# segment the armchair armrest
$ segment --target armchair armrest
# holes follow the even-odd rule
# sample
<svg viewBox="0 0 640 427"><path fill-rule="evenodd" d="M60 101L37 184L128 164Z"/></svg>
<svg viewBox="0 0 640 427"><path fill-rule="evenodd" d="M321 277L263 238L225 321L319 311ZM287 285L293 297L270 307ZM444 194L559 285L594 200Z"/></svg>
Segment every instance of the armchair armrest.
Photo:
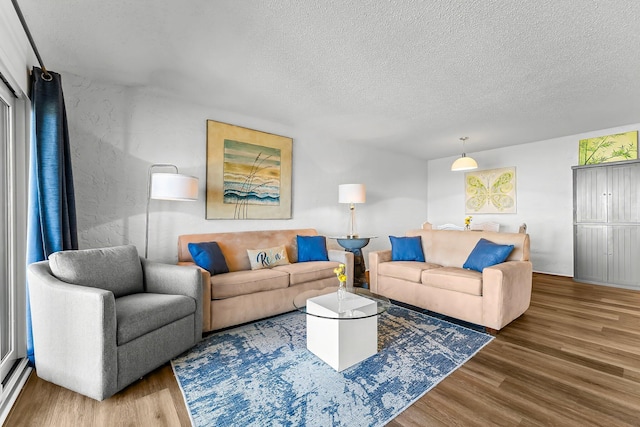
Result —
<svg viewBox="0 0 640 427"><path fill-rule="evenodd" d="M525 312L530 305L532 288L532 263L528 261L509 261L483 269L483 298L482 302L483 320L485 326L498 330Z"/></svg>
<svg viewBox="0 0 640 427"><path fill-rule="evenodd" d="M345 270L347 277L347 287L352 287L354 279L354 254L350 252L342 250L332 249L328 249L328 257L330 261L339 262L345 264Z"/></svg>
<svg viewBox="0 0 640 427"><path fill-rule="evenodd" d="M388 262L392 260L391 254L392 254L391 250L383 250L381 251L373 251L369 253L369 273L370 288L373 293L377 293L378 283L378 265L383 262Z"/></svg>
<svg viewBox="0 0 640 427"><path fill-rule="evenodd" d="M203 321L203 279L201 271L197 268L178 265L159 263L151 261L141 258L146 292L153 293L183 295L193 298L196 302L196 310L195 339L197 343L202 337Z"/></svg>
<svg viewBox="0 0 640 427"><path fill-rule="evenodd" d="M98 400L112 395L117 389L117 371L113 369L117 362L115 297L112 292L101 289L70 284L59 280L51 273L48 260L28 265L28 281L37 376Z"/></svg>

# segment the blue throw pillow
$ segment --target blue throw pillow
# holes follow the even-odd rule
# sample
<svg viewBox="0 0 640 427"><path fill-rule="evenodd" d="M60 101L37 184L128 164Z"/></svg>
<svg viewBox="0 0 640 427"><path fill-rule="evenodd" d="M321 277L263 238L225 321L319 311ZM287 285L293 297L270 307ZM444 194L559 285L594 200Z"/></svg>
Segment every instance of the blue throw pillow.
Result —
<svg viewBox="0 0 640 427"><path fill-rule="evenodd" d="M226 260L217 242L204 242L202 243L189 243L188 248L194 262L200 267L210 272L212 275L226 273L230 271L227 265Z"/></svg>
<svg viewBox="0 0 640 427"><path fill-rule="evenodd" d="M425 262L420 236L408 237L401 237L389 236L392 248L392 261L414 261Z"/></svg>
<svg viewBox="0 0 640 427"><path fill-rule="evenodd" d="M484 268L504 262L508 257L514 248L514 245L503 245L497 244L483 238L481 238L471 252L463 266L463 268L482 272Z"/></svg>
<svg viewBox="0 0 640 427"><path fill-rule="evenodd" d="M298 262L321 261L328 261L328 254L326 246L326 238L323 236L303 236L297 235L298 258Z"/></svg>

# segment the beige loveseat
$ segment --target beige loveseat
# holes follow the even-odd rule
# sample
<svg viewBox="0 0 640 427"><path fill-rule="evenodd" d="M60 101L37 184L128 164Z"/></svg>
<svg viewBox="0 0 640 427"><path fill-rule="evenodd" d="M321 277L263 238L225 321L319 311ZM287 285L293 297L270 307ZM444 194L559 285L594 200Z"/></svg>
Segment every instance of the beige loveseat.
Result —
<svg viewBox="0 0 640 427"><path fill-rule="evenodd" d="M347 286L352 286L354 258L352 253L336 249L328 249L328 261L297 262L297 235L306 236L316 236L318 231L311 229L292 229L288 230L254 231L181 235L178 239L178 262L182 265L194 265L188 246L188 243L217 242L225 258L230 272L211 276L207 271L203 269L203 332L211 331L243 323L294 310L293 301L295 296L301 292L313 289L320 289L330 286L338 286L339 282L333 270L341 263L346 264ZM252 270L247 250L264 249L280 245L285 245L290 264L277 266L266 269Z"/></svg>
<svg viewBox="0 0 640 427"><path fill-rule="evenodd" d="M491 232L438 230L410 230L405 236L421 236L425 262L405 261L392 261L391 250L373 252L369 253L370 285L372 291L392 299L486 327L490 330L499 330L525 312L530 304L532 280L532 265L529 259L530 243L528 234ZM482 273L461 268L481 237L498 244L511 244L515 247L505 262L484 269Z"/></svg>

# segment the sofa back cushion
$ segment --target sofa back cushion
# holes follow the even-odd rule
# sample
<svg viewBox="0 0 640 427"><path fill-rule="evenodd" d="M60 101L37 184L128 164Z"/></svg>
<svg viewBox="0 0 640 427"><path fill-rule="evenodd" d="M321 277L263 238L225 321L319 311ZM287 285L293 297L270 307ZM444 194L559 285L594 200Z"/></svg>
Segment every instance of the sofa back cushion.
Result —
<svg viewBox="0 0 640 427"><path fill-rule="evenodd" d="M438 264L447 267L462 267L480 239L483 238L497 244L504 245L513 245L514 249L505 261L529 261L529 235L521 233L510 233L475 231L433 230L423 230L419 229L407 231L406 236L421 236L424 254L426 262Z"/></svg>
<svg viewBox="0 0 640 427"><path fill-rule="evenodd" d="M315 236L318 232L314 229L292 229L288 230L272 230L198 234L182 235L178 236L178 262L188 262L192 261L188 248L188 243L208 242L213 241L217 242L226 260L229 271L251 270L251 264L246 250L254 250L284 245L287 251L289 262L298 262L296 235L309 236Z"/></svg>
<svg viewBox="0 0 640 427"><path fill-rule="evenodd" d="M49 265L53 275L60 280L68 283L107 290L111 291L116 298L131 294L144 292L143 273L136 247L132 245L105 248L61 251L49 255Z"/></svg>

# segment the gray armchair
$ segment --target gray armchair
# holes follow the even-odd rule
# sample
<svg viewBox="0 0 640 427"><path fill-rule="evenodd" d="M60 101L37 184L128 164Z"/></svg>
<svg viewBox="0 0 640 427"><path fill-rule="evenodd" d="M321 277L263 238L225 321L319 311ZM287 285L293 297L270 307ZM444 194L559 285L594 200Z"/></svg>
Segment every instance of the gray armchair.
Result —
<svg viewBox="0 0 640 427"><path fill-rule="evenodd" d="M198 268L156 263L139 257L135 246L119 246L108 248L58 252L51 255L48 260L29 265L28 274L36 370L39 377L97 400L106 399L164 363L195 345L202 337L202 291L201 274Z"/></svg>

